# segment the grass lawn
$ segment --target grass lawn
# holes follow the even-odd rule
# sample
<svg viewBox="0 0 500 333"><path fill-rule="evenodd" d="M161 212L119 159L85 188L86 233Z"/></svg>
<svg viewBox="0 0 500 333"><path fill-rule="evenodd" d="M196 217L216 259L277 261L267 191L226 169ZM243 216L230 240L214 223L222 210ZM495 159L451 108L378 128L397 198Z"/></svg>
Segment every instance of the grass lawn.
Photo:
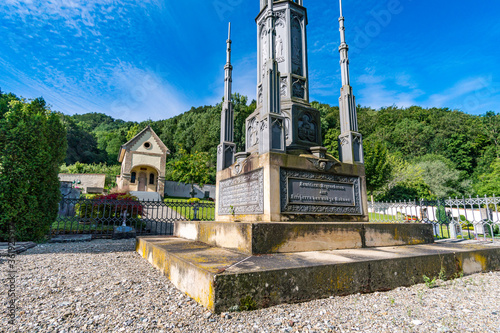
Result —
<svg viewBox="0 0 500 333"><path fill-rule="evenodd" d="M370 222L382 222L380 223L387 222L401 222L405 221L405 217L400 213L398 212L396 216L388 214L376 213L369 213L369 216ZM415 222L411 220L410 220L407 222Z"/></svg>
<svg viewBox="0 0 500 333"><path fill-rule="evenodd" d="M164 199L165 204L183 216L188 220L191 220L195 218L194 209L194 205L188 202L189 198L180 198L168 197ZM213 201L205 200L200 200L198 210L196 217L198 220L211 221L215 220L215 205Z"/></svg>
<svg viewBox="0 0 500 333"><path fill-rule="evenodd" d="M106 222L102 224L98 223L88 223L82 224L79 217L63 217L58 221L54 222L52 225L52 233L72 233L76 234L101 233L113 233L114 227L115 226L119 226L122 224L121 219L116 221L115 225L111 223L113 221ZM145 227L144 223L138 219L133 221L129 219L126 224L135 228L138 230L140 230Z"/></svg>
<svg viewBox="0 0 500 333"><path fill-rule="evenodd" d="M101 232L106 233L113 232L113 226L103 225L97 224L80 224L80 218L78 217L73 218L69 217L64 217L64 220L57 221L52 224L52 233L76 233L74 234L81 233L83 234L88 233L99 233Z"/></svg>

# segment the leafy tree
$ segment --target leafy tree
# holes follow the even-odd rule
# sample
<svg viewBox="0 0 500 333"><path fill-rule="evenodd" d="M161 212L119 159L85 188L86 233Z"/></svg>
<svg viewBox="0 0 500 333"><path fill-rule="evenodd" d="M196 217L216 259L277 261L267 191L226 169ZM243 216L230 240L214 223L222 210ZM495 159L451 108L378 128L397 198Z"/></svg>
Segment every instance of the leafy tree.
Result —
<svg viewBox="0 0 500 333"><path fill-rule="evenodd" d="M247 97L239 94L233 94L234 120L234 142L236 145L236 150L237 152L246 150L246 127L246 118L255 111L256 107L256 102L254 99L247 107Z"/></svg>
<svg viewBox="0 0 500 333"><path fill-rule="evenodd" d="M365 139L364 144L364 155L367 189L370 194L384 186L391 177L391 166L388 157L388 153L386 147L379 141L372 142Z"/></svg>
<svg viewBox="0 0 500 333"><path fill-rule="evenodd" d="M329 153L333 156L338 159L339 157L339 147L338 138L340 134L340 129L334 128L330 128L325 135L324 139L323 140L323 146L327 148L327 152Z"/></svg>
<svg viewBox="0 0 500 333"><path fill-rule="evenodd" d="M455 169L453 162L440 155L427 155L416 160L416 166L422 170L422 177L425 183L429 185L430 192L433 197L440 198L471 194L471 180L462 180L461 172Z"/></svg>
<svg viewBox="0 0 500 333"><path fill-rule="evenodd" d="M481 118L484 130L487 136L490 140L495 148L496 154L496 158L500 158L500 113L496 114L492 111L489 111Z"/></svg>
<svg viewBox="0 0 500 333"><path fill-rule="evenodd" d="M197 184L201 187L210 182L211 178L210 176L211 172L214 168L211 166L209 154L205 152L197 152L189 153L184 149L180 147L176 158L171 160L167 164L167 177L174 181L182 182L187 184L191 184L191 196L194 197L194 184Z"/></svg>
<svg viewBox="0 0 500 333"><path fill-rule="evenodd" d="M69 164L73 164L77 162L88 163L97 162L97 163L105 161L107 156L106 152L98 149L95 137L89 132L77 125L71 117L62 115L62 121L66 127L68 145L66 153L65 163Z"/></svg>
<svg viewBox="0 0 500 333"><path fill-rule="evenodd" d="M58 174L59 165L63 162L66 151L66 132L59 115L50 111L41 97L29 102L11 95L0 94L0 239L7 240L10 225L15 223L16 241L41 240L46 236L51 225L56 219L60 197Z"/></svg>
<svg viewBox="0 0 500 333"><path fill-rule="evenodd" d="M491 171L480 176L479 181L475 188L478 195L484 196L485 195L490 196L494 195L498 196L500 192L500 158L498 158L491 164Z"/></svg>
<svg viewBox="0 0 500 333"><path fill-rule="evenodd" d="M390 181L380 193L376 196L378 200L390 201L409 200L422 199L420 198L428 199L432 198L429 186L423 179L423 170L418 166L411 164L396 156L389 155L389 162L392 169L392 173Z"/></svg>
<svg viewBox="0 0 500 333"><path fill-rule="evenodd" d="M99 126L110 124L114 122L113 118L107 115L100 113L86 113L88 114L78 115L78 114L71 116L71 117L76 123L87 131L92 132Z"/></svg>
<svg viewBox="0 0 500 333"><path fill-rule="evenodd" d="M139 125L140 124L134 124L128 131L126 137L127 142L134 138L140 131L141 129Z"/></svg>
<svg viewBox="0 0 500 333"><path fill-rule="evenodd" d="M98 140L98 148L103 151L107 154L107 164L111 165L118 164L118 154L122 145L127 142L127 137L128 129L125 127L116 130L110 131L101 131L95 132Z"/></svg>

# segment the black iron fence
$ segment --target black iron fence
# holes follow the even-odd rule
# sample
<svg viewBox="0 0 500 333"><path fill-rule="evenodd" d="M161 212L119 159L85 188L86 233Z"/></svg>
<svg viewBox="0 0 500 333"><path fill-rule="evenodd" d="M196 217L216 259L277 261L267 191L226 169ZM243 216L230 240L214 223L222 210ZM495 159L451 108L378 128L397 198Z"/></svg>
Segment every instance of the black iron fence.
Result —
<svg viewBox="0 0 500 333"><path fill-rule="evenodd" d="M118 231L122 232L127 230L131 230L138 235L173 235L174 221L192 221L196 220L213 221L215 217L215 204L211 202L198 202L190 203L185 200L157 201L114 200L106 199L75 199L63 198L60 203L58 217L51 227L50 236L65 234L92 234L92 238L111 238Z"/></svg>
<svg viewBox="0 0 500 333"><path fill-rule="evenodd" d="M499 210L500 202L500 198L492 197L473 197L451 198L431 201L427 200L404 201L394 202L368 202L370 222L393 223L428 223L433 225L434 234L437 238L470 239L478 239L495 241L500 239L500 214Z"/></svg>

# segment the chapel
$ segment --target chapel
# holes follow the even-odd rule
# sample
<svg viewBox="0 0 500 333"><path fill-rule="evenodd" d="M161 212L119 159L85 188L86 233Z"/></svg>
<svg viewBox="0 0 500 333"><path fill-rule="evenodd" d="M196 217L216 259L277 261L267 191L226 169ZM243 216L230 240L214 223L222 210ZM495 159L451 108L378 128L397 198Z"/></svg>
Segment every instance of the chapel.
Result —
<svg viewBox="0 0 500 333"><path fill-rule="evenodd" d="M164 195L166 160L167 156L170 152L169 150L150 126L147 126L128 142L122 145L118 156L118 160L121 164L121 172L117 179L117 184L120 189L126 189L137 192L157 192L162 198Z"/></svg>

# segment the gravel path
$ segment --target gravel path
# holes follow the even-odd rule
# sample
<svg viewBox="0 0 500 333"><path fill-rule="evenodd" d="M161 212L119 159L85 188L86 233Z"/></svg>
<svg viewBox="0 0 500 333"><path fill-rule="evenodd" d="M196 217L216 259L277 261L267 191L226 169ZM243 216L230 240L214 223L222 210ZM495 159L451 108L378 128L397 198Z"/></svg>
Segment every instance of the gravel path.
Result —
<svg viewBox="0 0 500 333"><path fill-rule="evenodd" d="M6 310L5 264L0 264L2 283L0 287L0 332L500 332L500 272L473 275L450 281L438 283L438 287L432 289L422 284L407 288L399 288L390 292L337 297L298 304L277 306L259 311L213 315L179 291L144 259L134 252L135 240L95 240L87 243L51 244L38 246L18 256L17 301L18 308L15 326L9 325Z"/></svg>

